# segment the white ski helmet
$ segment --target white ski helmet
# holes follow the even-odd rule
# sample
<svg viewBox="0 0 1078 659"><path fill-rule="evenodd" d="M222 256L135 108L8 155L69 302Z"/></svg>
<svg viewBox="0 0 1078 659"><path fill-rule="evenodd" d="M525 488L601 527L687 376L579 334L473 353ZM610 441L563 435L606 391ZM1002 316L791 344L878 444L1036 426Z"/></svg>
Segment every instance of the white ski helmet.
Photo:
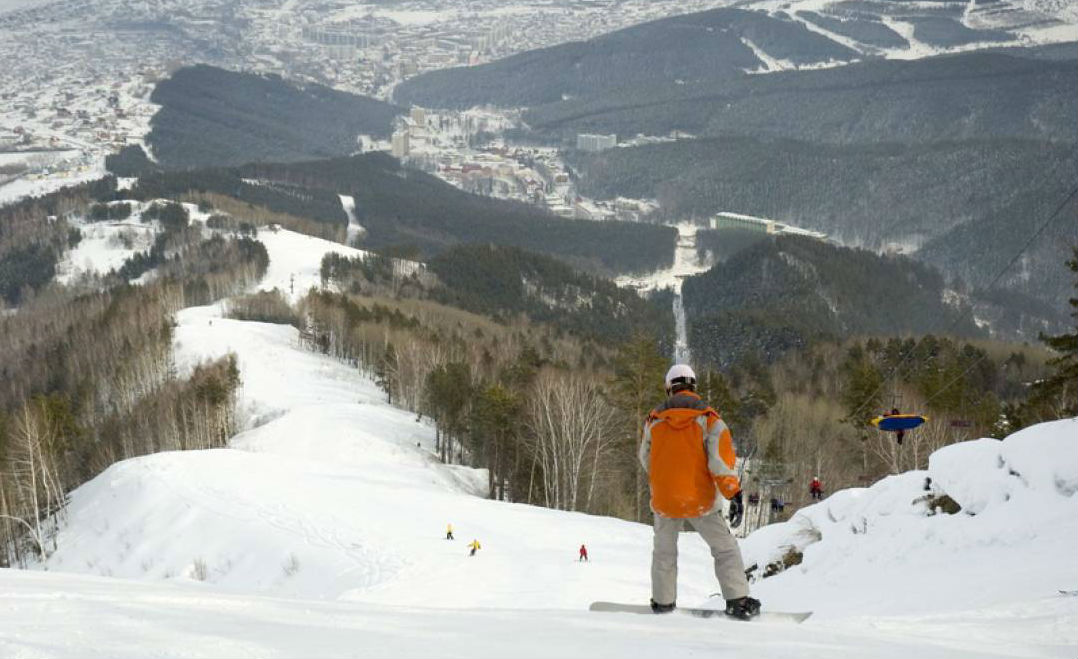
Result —
<svg viewBox="0 0 1078 659"><path fill-rule="evenodd" d="M668 371L665 377L665 389L669 392L673 386L680 384L688 384L695 388L696 380L695 373L687 364L674 364Z"/></svg>

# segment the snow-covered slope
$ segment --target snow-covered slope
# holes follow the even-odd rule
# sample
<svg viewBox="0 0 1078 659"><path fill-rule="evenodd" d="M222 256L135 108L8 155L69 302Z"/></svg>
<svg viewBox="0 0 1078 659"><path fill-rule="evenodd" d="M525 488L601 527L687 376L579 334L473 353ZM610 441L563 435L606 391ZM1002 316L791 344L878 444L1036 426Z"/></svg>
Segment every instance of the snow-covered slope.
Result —
<svg viewBox="0 0 1078 659"><path fill-rule="evenodd" d="M260 228L256 238L265 245L270 258L268 270L259 288L263 290L278 289L294 301L306 294L311 287L319 287L321 259L327 253L336 253L349 258L366 255L367 252L319 238L305 235L284 229L274 228Z"/></svg>
<svg viewBox="0 0 1078 659"><path fill-rule="evenodd" d="M435 462L433 426L410 413L385 405L382 392L350 366L299 347L298 331L288 326L238 321L219 317L217 306L182 311L176 334L177 363L181 371L206 358L235 351L244 380L240 408L252 428L234 438L231 449L153 455L117 464L73 494L68 525L47 568L144 579L195 577L232 590L447 607L495 606L579 608L602 594L638 597L637 588L611 590L603 584L629 564L639 576L647 573L649 530L637 524L485 500L486 472ZM607 560L589 571L576 564L576 549L582 541ZM465 542L480 539L482 562L465 560ZM707 597L706 564L700 562L695 597ZM458 541L443 540L448 522L456 526ZM531 584L521 589L522 569Z"/></svg>
<svg viewBox="0 0 1078 659"><path fill-rule="evenodd" d="M133 200L112 201L109 205L126 204L131 207L130 216L125 219L95 222L83 217L70 219L71 226L79 230L81 238L77 245L66 252L57 266L56 282L70 286L83 275L102 275L121 268L127 260L141 252L149 252L162 228L160 222L143 218L142 213L154 204L169 200L155 200L144 202ZM183 202L191 223L204 225L211 213L200 211L197 205Z"/></svg>
<svg viewBox="0 0 1078 659"><path fill-rule="evenodd" d="M278 289L293 302L304 296L312 287L316 288L321 285L320 270L322 258L327 254L335 253L348 258L368 256L368 252L323 239L302 234L274 226L260 228L256 238L265 245L270 258L268 270L258 288L262 290ZM393 259L395 276L406 277L423 267L420 263L403 259ZM349 238L363 231L361 225L349 223Z"/></svg>
<svg viewBox="0 0 1078 659"><path fill-rule="evenodd" d="M751 0L738 6L765 11L773 16L796 20L811 31L867 56L880 56L891 59L916 59L944 54L998 47L1028 47L1078 41L1078 5L1069 0L994 0L990 2L971 0L967 3L942 1L886 3L833 0ZM779 70L797 67L781 63L769 69Z"/></svg>
<svg viewBox="0 0 1078 659"><path fill-rule="evenodd" d="M898 475L866 489L838 492L784 524L764 528L742 542L747 562L765 565L795 546L805 554L802 564L754 585L755 592L771 610L816 610L816 615L801 626L589 613L586 605L596 599L647 602L652 531L643 524L487 500L485 472L436 462L431 424L386 404L378 388L349 365L306 350L292 327L225 319L214 305L179 313L174 349L180 373L206 358L235 352L244 381L240 403L244 431L226 449L153 455L116 464L73 493L58 548L39 572L0 571L0 657L133 656L520 656L985 657L1073 657L1078 649L1078 598L1056 594L1078 586L1078 448L1078 420L1061 421L1024 430L1002 442L979 439L934 453L929 471ZM266 237L273 266L264 287L297 272L306 284L325 250L341 248L279 233ZM706 604L717 587L706 546L688 533L681 540L679 604ZM930 515L923 497L947 492L966 512ZM478 556L468 557L465 544L475 538L483 544ZM575 551L584 542L592 562L578 563ZM444 540L445 524L454 524L457 540ZM923 490L928 475L935 491Z"/></svg>
<svg viewBox="0 0 1078 659"><path fill-rule="evenodd" d="M822 502L799 511L789 522L765 527L742 542L746 562L766 566L792 547L803 550L803 563L758 585L763 599L783 606L811 598L819 617L848 616L853 610L863 615L932 613L989 606L1028 606L1061 590L1078 588L1078 418L1030 427L1002 441L983 439L945 447L931 456L929 470L909 472L882 480L870 488L839 491ZM958 514L930 514L929 505L945 493L963 508ZM1072 629L1071 642L1078 642L1078 629Z"/></svg>

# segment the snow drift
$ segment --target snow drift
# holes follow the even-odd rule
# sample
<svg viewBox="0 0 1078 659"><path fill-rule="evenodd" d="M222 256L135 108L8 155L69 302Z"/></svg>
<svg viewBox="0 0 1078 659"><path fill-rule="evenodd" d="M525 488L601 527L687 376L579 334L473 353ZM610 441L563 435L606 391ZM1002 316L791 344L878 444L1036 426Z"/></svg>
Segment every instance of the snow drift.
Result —
<svg viewBox="0 0 1078 659"><path fill-rule="evenodd" d="M1031 426L1002 440L981 439L948 446L932 454L928 471L915 471L889 477L868 488L839 491L820 503L800 510L790 521L761 529L742 542L747 565L757 564L759 573L787 555L787 563L802 562L754 586L764 601L781 608L810 602L820 616L939 612L990 606L1055 596L1059 589L1074 589L1078 583L1078 435L1078 418ZM962 508L948 515L941 505L945 494Z"/></svg>

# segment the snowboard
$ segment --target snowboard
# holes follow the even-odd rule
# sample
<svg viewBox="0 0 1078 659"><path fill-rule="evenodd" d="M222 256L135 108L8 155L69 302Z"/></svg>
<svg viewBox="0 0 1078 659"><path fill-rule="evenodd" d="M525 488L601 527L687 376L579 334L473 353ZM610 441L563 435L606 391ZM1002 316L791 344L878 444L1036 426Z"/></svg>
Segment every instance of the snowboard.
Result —
<svg viewBox="0 0 1078 659"><path fill-rule="evenodd" d="M589 607L589 611L606 612L619 612L655 615L650 606L645 604L634 604L600 601L595 601ZM810 612L786 612L763 611L752 619L768 622L776 622L801 623L813 614ZM674 612L702 618L712 618L739 621L741 620L727 616L723 609L715 609L684 607L677 607Z"/></svg>

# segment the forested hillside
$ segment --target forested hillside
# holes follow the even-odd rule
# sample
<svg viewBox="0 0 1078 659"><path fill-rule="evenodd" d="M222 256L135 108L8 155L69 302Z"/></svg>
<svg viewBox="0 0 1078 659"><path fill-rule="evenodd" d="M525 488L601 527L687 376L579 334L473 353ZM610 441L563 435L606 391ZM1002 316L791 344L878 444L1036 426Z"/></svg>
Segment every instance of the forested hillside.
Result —
<svg viewBox="0 0 1078 659"><path fill-rule="evenodd" d="M125 197L145 200L162 197L202 201L227 210L236 203L246 207L242 215L259 217L257 224L278 223L298 231L344 242L348 218L337 195L351 195L356 203L356 219L365 230L361 238L363 248L430 257L454 245L465 243L488 243L514 246L559 257L579 267L606 273L649 272L670 265L677 233L674 228L655 224L622 222L593 222L563 219L531 205L468 194L426 173L402 167L396 159L380 152L349 157L298 163L265 163L145 174Z"/></svg>
<svg viewBox="0 0 1078 659"><path fill-rule="evenodd" d="M0 207L0 307L18 305L27 297L51 283L56 273L56 266L65 251L77 245L82 235L68 220L71 216L86 213L97 199L110 196L116 187L114 178L70 187L46 196L26 199Z"/></svg>
<svg viewBox="0 0 1078 659"><path fill-rule="evenodd" d="M1039 59L1033 51L1009 50L1004 53L974 52L908 61L870 60L831 69L777 72L766 75L742 75L731 79L694 81L680 84L670 80L631 83L622 88L603 90L530 108L523 118L535 136L557 141L570 140L578 132L661 135L677 130L699 136L744 135L783 137L814 142L863 143L1002 138L1073 141L1078 129L1078 66L1075 56L1059 61Z"/></svg>
<svg viewBox="0 0 1078 659"><path fill-rule="evenodd" d="M249 238L218 235L205 239L202 226L191 226L183 206L151 207L144 212L144 222L153 217L162 227L152 250L131 257L119 271L101 273L85 286L56 286L52 280L25 279L17 312L0 315L0 486L0 566L47 554L67 493L118 460L159 451L219 447L235 433L235 394L241 381L235 363L227 357L179 374L172 356L174 315L181 307L206 304L249 287L264 275L269 261L264 245ZM43 227L56 226L63 236L85 208L84 191L64 191L19 205L0 216L0 228L9 230L25 218ZM30 272L53 271L62 247L39 242L44 252ZM0 253L0 271L19 275L25 264L10 253ZM127 283L153 267L156 275L135 285ZM60 212L66 219L48 220L48 211Z"/></svg>
<svg viewBox="0 0 1078 659"><path fill-rule="evenodd" d="M1020 188L1043 195L1057 189L1056 180L1044 180L1047 173L1073 159L1073 145L1019 140L983 140L916 145L892 143L880 144L830 145L801 141L747 137L731 137L678 141L574 156L581 192L603 199L621 195L658 199L662 217L706 217L724 210L766 217L833 234L848 242L874 245L891 240L899 241L919 236L934 237L951 228L1013 206L1015 190Z"/></svg>
<svg viewBox="0 0 1078 659"><path fill-rule="evenodd" d="M1010 203L987 213L976 221L967 222L931 239L917 252L916 257L961 280L973 290L977 298L996 307L991 310L978 310L978 314L991 319L998 330L1032 337L1043 331L1070 324L1063 301L1068 298L1073 283L1066 269L1060 266L1078 241L1074 218L1078 215L1078 199L1074 195L1075 160L1071 158L1055 172L1045 171L1042 185L1032 184L1014 194ZM993 288L987 289L993 280L1014 259L1018 249L1029 241L1044 222L1051 222L1023 254L1019 262L1008 269Z"/></svg>
<svg viewBox="0 0 1078 659"><path fill-rule="evenodd" d="M521 314L536 322L548 323L567 332L598 340L619 343L629 340L634 334L649 333L657 337L664 352L672 351L674 322L669 294L655 294L645 301L633 290L620 288L608 279L576 271L556 259L527 252L519 248L488 245L466 245L447 250L430 261L429 267L446 287L435 292L435 298L445 303L508 321Z"/></svg>
<svg viewBox="0 0 1078 659"><path fill-rule="evenodd" d="M434 71L405 81L395 89L395 100L430 107L469 107L482 104L505 106L533 106L625 88L644 89L676 79L690 84L708 80L729 79L765 65L741 39L746 38L775 57L802 64L855 59L858 53L811 31L796 21L738 9L725 8L653 21L581 42L572 42L508 57L482 66Z"/></svg>
<svg viewBox="0 0 1078 659"><path fill-rule="evenodd" d="M925 467L929 453L951 443L984 436L1003 437L1015 428L1058 416L1059 412L1030 403L1028 382L1044 377L1046 353L1042 348L978 340L964 340L928 335L915 338L857 339L836 343L819 343L804 350L788 353L768 368L749 358L720 375L704 372L701 379L712 391L711 400L718 405L736 437L749 437L756 448L755 476L749 480L751 489L766 488L786 501L788 508L779 518L791 518L798 507L812 503L807 484L816 475L825 483L826 493L873 483L884 474ZM893 433L878 432L867 420L894 407L928 416L927 423L906 435L902 446L897 445Z"/></svg>
<svg viewBox="0 0 1078 659"><path fill-rule="evenodd" d="M277 76L234 72L203 64L177 70L171 77L157 84L150 100L162 106L151 120L152 129L147 139L158 162L168 168L235 165L263 161L291 161L347 155L358 150L357 138L361 133L383 138L389 136L392 121L403 109L384 102L312 84L298 86Z"/></svg>
<svg viewBox="0 0 1078 659"><path fill-rule="evenodd" d="M955 308L944 302L944 280L936 270L904 257L882 257L870 251L844 248L811 239L781 235L752 245L705 273L685 280L682 288L689 325L689 342L695 361L726 368L753 354L772 361L787 351L803 349L815 341L862 335L894 336L908 334L943 333L961 336L981 336L971 318L969 308Z"/></svg>
<svg viewBox="0 0 1078 659"><path fill-rule="evenodd" d="M581 191L603 198L624 195L659 199L663 217L707 217L722 210L745 213L822 231L846 243L882 249L894 243L908 250L924 247L914 255L975 288L985 286L1071 190L1075 161L1073 144L1018 140L975 140L921 144L829 145L779 139L731 137L682 141L575 156ZM1057 302L1064 299L1070 284L1060 264L1075 233L1065 210L1024 257L1025 271L1012 273L1002 284L1055 309L1040 319L1052 323L1064 320L1064 308Z"/></svg>
<svg viewBox="0 0 1078 659"><path fill-rule="evenodd" d="M607 272L649 272L670 264L677 230L668 226L623 222L593 222L563 219L530 205L467 194L428 174L403 167L387 154L375 153L355 157L304 163L251 165L240 169L240 175L276 185L284 184L354 196L357 218L366 231L361 245L366 249L411 248L428 257L459 243L489 243L514 246L559 257L574 265Z"/></svg>

